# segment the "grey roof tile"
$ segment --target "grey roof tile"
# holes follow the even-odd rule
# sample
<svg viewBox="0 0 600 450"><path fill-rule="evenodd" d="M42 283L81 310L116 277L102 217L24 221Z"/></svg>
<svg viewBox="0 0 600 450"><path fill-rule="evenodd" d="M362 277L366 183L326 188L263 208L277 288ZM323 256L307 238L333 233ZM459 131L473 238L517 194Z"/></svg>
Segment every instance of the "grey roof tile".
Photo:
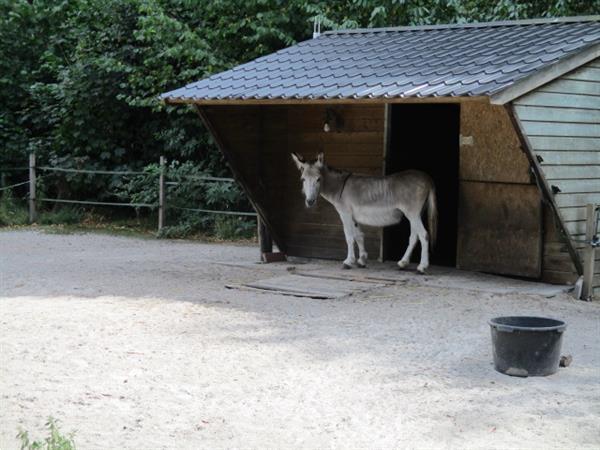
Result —
<svg viewBox="0 0 600 450"><path fill-rule="evenodd" d="M190 101L230 99L256 99L375 98L490 95L543 68L592 45L600 43L600 16L570 19L422 27L404 27L393 29L349 30L326 33L319 37L270 54L162 95L162 99Z"/></svg>

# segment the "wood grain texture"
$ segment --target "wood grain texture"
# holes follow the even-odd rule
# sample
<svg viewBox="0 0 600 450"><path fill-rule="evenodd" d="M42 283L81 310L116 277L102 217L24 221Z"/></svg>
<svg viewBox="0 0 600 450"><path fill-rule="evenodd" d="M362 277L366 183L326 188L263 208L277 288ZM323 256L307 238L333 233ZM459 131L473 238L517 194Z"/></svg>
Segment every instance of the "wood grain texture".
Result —
<svg viewBox="0 0 600 450"><path fill-rule="evenodd" d="M329 133L323 132L323 127L327 105L297 105L295 106L215 106L207 108L225 144L235 155L236 169L245 180L248 189L257 202L264 206L274 237L278 236L288 255L328 258L337 258L345 256L346 246L342 228L337 212L325 200L320 199L316 208L307 209L304 204L298 172L290 157L290 152L297 152L311 159L320 151L325 152L327 162L337 167L363 173L380 174L382 170L383 156L383 105L337 105L332 109L343 118L343 125ZM367 251L374 257L379 256L380 230L368 229L366 233Z"/></svg>
<svg viewBox="0 0 600 450"><path fill-rule="evenodd" d="M595 96L591 95L572 94L535 91L534 92L523 97L514 103L521 105L540 106L557 107L575 107L583 109L597 109L597 100Z"/></svg>
<svg viewBox="0 0 600 450"><path fill-rule="evenodd" d="M542 214L540 193L535 185L499 184L472 182L461 182L460 187L459 229L458 244L458 267L464 269L538 278L541 274L542 252Z"/></svg>
<svg viewBox="0 0 600 450"><path fill-rule="evenodd" d="M585 235L585 204L600 204L600 72L597 68L600 60L594 60L583 67L565 75L516 100L514 107L523 131L527 136L538 162L543 179L554 192L550 201L555 204L566 236L561 236L553 221L545 220L545 225L550 231L545 232L544 273L551 272L554 278L558 272L568 273L572 265L575 277L580 272L584 245L578 241ZM570 249L570 264L561 244Z"/></svg>
<svg viewBox="0 0 600 450"><path fill-rule="evenodd" d="M513 183L530 183L529 162L521 149L521 145L506 111L504 107L474 103L461 105L461 137L472 137L472 145L460 145L460 180L468 180Z"/></svg>
<svg viewBox="0 0 600 450"><path fill-rule="evenodd" d="M544 164L544 172L548 180L564 180L577 179L581 180L590 179L600 179L600 164L597 165L593 164L569 165L554 165Z"/></svg>
<svg viewBox="0 0 600 450"><path fill-rule="evenodd" d="M562 236L553 214L550 208L544 206L543 210L544 222L544 242L542 266L542 279L547 282L553 283L570 284L574 283L578 278L578 274L569 251L566 239Z"/></svg>
<svg viewBox="0 0 600 450"><path fill-rule="evenodd" d="M540 88L538 92L544 92L561 93L572 94L593 95L600 96L600 82L592 79L586 80L568 79L562 78Z"/></svg>
<svg viewBox="0 0 600 450"><path fill-rule="evenodd" d="M517 105L515 108L520 119L525 120L551 122L578 123L583 123L600 124L600 110L594 110L564 107L560 108Z"/></svg>
<svg viewBox="0 0 600 450"><path fill-rule="evenodd" d="M553 136L568 137L596 138L600 138L600 123L578 123L556 122L535 121L529 120L522 120L523 126L529 136L545 136L549 137Z"/></svg>
<svg viewBox="0 0 600 450"><path fill-rule="evenodd" d="M592 62L585 66L566 75L561 78L568 80L589 81L596 81L600 80L600 66L596 63Z"/></svg>
<svg viewBox="0 0 600 450"><path fill-rule="evenodd" d="M287 184L284 190L286 201L282 208L283 221L282 231L289 246L288 254L298 256L344 259L346 252L346 244L339 216L333 207L323 199L319 199L316 208L306 209L300 188L299 173L289 157L289 152L297 152L310 159L314 158L318 152L324 152L326 162L334 167L360 173L379 175L383 172L383 150L384 106L380 105L306 105L289 108L287 113L288 127L287 143L288 161L279 169L284 171ZM371 258L377 258L379 253L381 230L365 227L365 246ZM343 120L340 128L327 133L322 131L328 106Z"/></svg>

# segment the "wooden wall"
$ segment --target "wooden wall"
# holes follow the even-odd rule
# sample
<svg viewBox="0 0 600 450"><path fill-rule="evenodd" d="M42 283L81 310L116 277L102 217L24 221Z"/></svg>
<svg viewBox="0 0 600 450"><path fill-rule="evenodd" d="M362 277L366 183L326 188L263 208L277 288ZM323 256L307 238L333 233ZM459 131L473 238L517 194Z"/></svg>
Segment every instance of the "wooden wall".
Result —
<svg viewBox="0 0 600 450"><path fill-rule="evenodd" d="M541 198L537 187L531 180L529 162L522 150L519 141L506 110L502 107L482 103L466 102L461 105L460 173L459 194L459 227L457 249L457 264L459 268L505 274L539 278L542 271L542 209Z"/></svg>
<svg viewBox="0 0 600 450"><path fill-rule="evenodd" d="M204 109L226 147L230 149L240 176L254 193L256 202L263 205L273 230L276 241L288 255L297 256L342 259L346 256L346 245L340 219L332 205L320 198L316 207L309 209L305 208L299 173L291 159L290 152L297 152L312 160L318 152L324 151L327 163L335 167L368 174L383 174L384 105L341 105L331 107L343 120L342 128L325 133L323 129L327 107L323 105L294 105L290 106L211 106ZM367 250L371 258L378 258L380 249L380 230L365 227Z"/></svg>
<svg viewBox="0 0 600 450"><path fill-rule="evenodd" d="M566 229L576 248L581 249L583 245L579 241L585 236L585 207L587 203L600 204L600 59L596 59L577 70L563 76L514 101L515 111L536 155L541 162L542 171L549 185L559 189L554 198ZM563 242L551 217L546 219L547 224L545 262L556 281L567 279L572 281L578 277ZM595 277L596 295L600 295L600 252L596 252L596 270L599 275Z"/></svg>
<svg viewBox="0 0 600 450"><path fill-rule="evenodd" d="M346 247L339 217L331 205L321 198L314 209L305 209L298 171L291 160L289 152L297 152L310 159L323 150L329 165L362 173L382 174L384 161L384 105L348 105L331 106L344 121L341 129L325 133L323 129L327 105L235 106L210 106L203 109L229 152L238 174L266 215L277 243L288 255L340 259L345 257ZM465 101L461 106L459 222L457 265L465 269L531 277L559 283L576 281L577 274L550 209L542 203L542 197L531 175L530 166L504 107ZM600 158L598 143L600 136L553 136L572 122L579 133L597 133L599 112L581 104L561 109L540 104L545 94L557 94L543 90L516 102L519 117L530 132L538 154L544 158L543 167L550 182L559 184L562 193L558 195L564 216L575 237L580 237L583 224L580 212L585 201L598 199ZM367 249L371 258L378 258L380 250L380 229L367 229ZM597 62L565 78L570 81L591 76L587 71L600 72ZM537 135L535 130L546 130L547 136ZM566 94L579 101L582 94ZM584 188L591 192L575 192Z"/></svg>

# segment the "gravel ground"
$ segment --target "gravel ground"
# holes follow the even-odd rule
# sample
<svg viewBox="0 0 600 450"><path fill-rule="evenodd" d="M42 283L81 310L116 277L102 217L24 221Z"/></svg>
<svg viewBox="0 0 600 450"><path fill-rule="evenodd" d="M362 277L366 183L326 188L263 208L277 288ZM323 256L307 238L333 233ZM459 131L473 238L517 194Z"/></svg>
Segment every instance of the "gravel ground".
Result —
<svg viewBox="0 0 600 450"><path fill-rule="evenodd" d="M256 247L126 238L92 234L56 235L27 231L2 231L0 239L0 449L18 449L17 428L31 429L33 437L40 437L46 416L58 417L64 430L75 430L79 449L290 448L511 448L568 449L600 447L600 307L559 294L551 298L533 293L528 284L503 278L442 271L423 277L397 272L388 265L376 265L367 273L399 278L403 282L332 301L228 289L224 286L288 274L290 263L256 265ZM501 314L531 314L559 317L568 323L562 352L574 355L573 365L547 378L513 378L493 371L488 319ZM306 271L337 271L337 263L313 262L299 266Z"/></svg>

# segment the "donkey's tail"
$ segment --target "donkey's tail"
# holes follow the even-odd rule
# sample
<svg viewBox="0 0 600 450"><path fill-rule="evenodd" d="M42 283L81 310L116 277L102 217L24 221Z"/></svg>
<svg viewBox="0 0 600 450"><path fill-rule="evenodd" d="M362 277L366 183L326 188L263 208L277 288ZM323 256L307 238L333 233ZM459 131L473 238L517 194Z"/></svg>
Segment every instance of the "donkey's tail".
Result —
<svg viewBox="0 0 600 450"><path fill-rule="evenodd" d="M432 186L429 192L427 202L428 226L430 245L432 251L435 247L437 236L438 219L438 215L436 195L435 186Z"/></svg>

